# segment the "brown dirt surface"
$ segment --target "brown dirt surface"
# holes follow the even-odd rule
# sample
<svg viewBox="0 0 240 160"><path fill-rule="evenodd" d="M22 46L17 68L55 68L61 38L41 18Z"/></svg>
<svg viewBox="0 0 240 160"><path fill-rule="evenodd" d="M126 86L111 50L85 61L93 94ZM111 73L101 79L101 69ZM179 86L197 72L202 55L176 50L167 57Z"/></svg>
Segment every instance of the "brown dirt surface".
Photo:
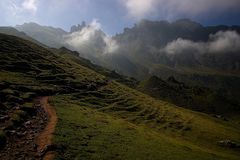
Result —
<svg viewBox="0 0 240 160"><path fill-rule="evenodd" d="M52 145L53 132L54 134L56 123L57 125L57 119L58 121L57 115L55 109L51 106L49 105L48 100L50 98L46 97L42 97L41 99L40 97L40 103L43 108L48 115L48 121L47 125L44 130L40 134L38 137L37 141L38 147L38 152L40 152L44 154L43 157L44 160L52 160L54 157L54 152L50 150L51 151L48 151L50 147L48 147Z"/></svg>
<svg viewBox="0 0 240 160"><path fill-rule="evenodd" d="M31 117L21 124L18 128L10 130L6 133L8 134L6 144L4 148L0 149L0 159L3 160L16 160L14 159L23 160L51 160L54 158L54 146L52 145L52 141L53 135L57 121L57 116L54 108L48 104L48 97L41 97L34 100L34 107L37 113Z"/></svg>

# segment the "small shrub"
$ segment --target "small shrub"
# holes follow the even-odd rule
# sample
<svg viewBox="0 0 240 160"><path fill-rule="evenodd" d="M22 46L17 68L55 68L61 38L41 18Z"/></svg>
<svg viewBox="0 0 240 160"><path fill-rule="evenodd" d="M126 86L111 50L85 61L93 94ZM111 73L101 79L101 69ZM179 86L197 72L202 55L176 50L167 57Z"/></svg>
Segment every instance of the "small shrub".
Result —
<svg viewBox="0 0 240 160"><path fill-rule="evenodd" d="M28 115L32 115L31 116L35 114L36 113L36 109L33 107L33 103L25 103L21 109L23 111Z"/></svg>
<svg viewBox="0 0 240 160"><path fill-rule="evenodd" d="M11 118L9 123L7 127L7 129L12 129L18 127L24 120L28 115L25 111L19 110L15 111L15 112Z"/></svg>
<svg viewBox="0 0 240 160"><path fill-rule="evenodd" d="M6 143L6 135L4 131L2 130L0 130L0 148L4 147Z"/></svg>
<svg viewBox="0 0 240 160"><path fill-rule="evenodd" d="M19 103L19 104L23 103L23 100L20 98L15 96L9 95L5 98L7 98L7 101L12 102Z"/></svg>
<svg viewBox="0 0 240 160"><path fill-rule="evenodd" d="M7 94L14 95L15 93L13 90L9 89L5 89L1 91L2 93Z"/></svg>

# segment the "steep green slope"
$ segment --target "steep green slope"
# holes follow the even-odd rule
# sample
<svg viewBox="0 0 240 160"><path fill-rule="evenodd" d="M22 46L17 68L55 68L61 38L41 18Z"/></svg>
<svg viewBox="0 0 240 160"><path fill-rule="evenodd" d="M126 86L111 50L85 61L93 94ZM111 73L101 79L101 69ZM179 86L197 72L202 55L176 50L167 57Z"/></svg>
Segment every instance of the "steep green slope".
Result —
<svg viewBox="0 0 240 160"><path fill-rule="evenodd" d="M52 99L52 104L56 106L58 114L61 119L58 124L54 140L57 145L58 143L57 155L56 159L123 159L148 159L150 160L157 159L176 160L174 159L183 160L189 159L200 160L212 160L237 159L236 156L220 154L212 151L206 148L201 148L182 140L178 140L169 137L143 126L137 125L107 114L98 111L88 107L84 107L78 104L78 101L74 101L68 97L64 96L60 96Z"/></svg>
<svg viewBox="0 0 240 160"><path fill-rule="evenodd" d="M199 111L211 114L225 114L223 115L231 114L229 115L235 114L239 114L240 108L237 100L233 97L227 96L224 89L215 90L204 87L194 86L188 85L182 82L177 81L174 77L170 77L165 81L155 76L153 76L143 81L142 81L138 87L139 90L156 98L170 102L182 107L184 107L192 110Z"/></svg>
<svg viewBox="0 0 240 160"><path fill-rule="evenodd" d="M79 66L77 68L73 66L65 60L46 49L30 42L16 37L0 34L0 114L1 118L0 125L1 129L0 131L4 136L9 135L9 129L17 128L27 117L26 114L32 115L24 112L30 108L33 98L38 96L72 92L76 92L79 90L91 90L100 85L106 83L104 76L93 74L94 72L90 70L88 72L85 67ZM73 70L81 70L81 73L72 75ZM30 112L34 112L34 109L30 109Z"/></svg>
<svg viewBox="0 0 240 160"><path fill-rule="evenodd" d="M112 80L116 80L116 81L124 84L130 87L135 87L137 86L139 82L135 79L134 78L121 75L116 72L105 68L92 63L90 60L80 57L79 53L75 51L72 51L64 47L63 47L59 49L51 49L53 52L59 55L63 58L66 59L70 60L76 63L81 65L82 66L86 67L102 75L103 75Z"/></svg>
<svg viewBox="0 0 240 160"><path fill-rule="evenodd" d="M121 159L132 159L132 157L142 157L139 159L157 159L161 158L172 159L198 159L239 159L239 149L235 148L222 147L218 145L218 141L229 139L238 142L240 139L239 127L235 129L231 123L226 122L201 114L183 109L172 105L162 101L158 101L143 94L114 82L112 82L94 91L71 94L53 97L52 105L56 107L58 114L62 117L57 126L57 131L55 137L55 143L59 146L57 151L59 157L69 157L66 159L72 159L77 157L81 158L86 157L90 159L98 159L95 157ZM129 132L128 125L134 126L129 134ZM116 126L119 122L122 123ZM182 154L187 152L189 154Z"/></svg>
<svg viewBox="0 0 240 160"><path fill-rule="evenodd" d="M23 39L28 40L37 44L41 46L45 47L47 47L36 40L30 37L23 32L21 32L12 27L0 27L0 33L10 35L19 37Z"/></svg>
<svg viewBox="0 0 240 160"><path fill-rule="evenodd" d="M33 96L49 95L53 96L51 103L56 109L59 120L54 137L57 159L207 159L239 159L240 154L238 146L231 146L224 144L219 145L218 142L227 140L238 143L240 140L240 134L239 127L229 122L225 122L211 117L207 115L183 109L163 101L157 100L117 82L90 69L81 65L71 56L60 56L47 49L38 46L28 41L17 38L13 36L8 36L0 34L0 81L1 105L6 107L1 109L1 115L11 109L15 109L16 105L20 104L20 108L24 108L24 102L32 100ZM4 132L8 132L7 123L1 123L1 128ZM20 102L15 100L20 98Z"/></svg>

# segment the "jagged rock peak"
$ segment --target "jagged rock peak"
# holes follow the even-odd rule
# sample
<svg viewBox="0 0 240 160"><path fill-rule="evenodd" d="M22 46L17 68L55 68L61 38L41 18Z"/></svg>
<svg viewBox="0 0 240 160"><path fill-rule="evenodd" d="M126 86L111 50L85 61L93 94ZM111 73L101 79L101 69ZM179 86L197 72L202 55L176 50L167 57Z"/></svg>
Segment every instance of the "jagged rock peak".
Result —
<svg viewBox="0 0 240 160"><path fill-rule="evenodd" d="M84 20L82 23L77 25L73 25L70 30L71 34L73 32L81 31L85 26L86 28L86 23Z"/></svg>

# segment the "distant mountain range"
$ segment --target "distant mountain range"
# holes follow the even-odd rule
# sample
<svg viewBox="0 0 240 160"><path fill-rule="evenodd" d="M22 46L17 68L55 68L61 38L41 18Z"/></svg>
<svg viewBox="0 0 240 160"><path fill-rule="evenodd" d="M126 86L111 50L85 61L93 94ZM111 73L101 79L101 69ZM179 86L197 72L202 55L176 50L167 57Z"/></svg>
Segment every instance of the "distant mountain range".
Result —
<svg viewBox="0 0 240 160"><path fill-rule="evenodd" d="M56 28L48 26L42 26L35 23L25 23L22 25L17 25L15 28L20 31L25 33L34 39L50 47L53 47L58 48L63 46L62 37L68 33L62 29L58 28Z"/></svg>
<svg viewBox="0 0 240 160"><path fill-rule="evenodd" d="M123 43L125 39L126 40L130 40L132 41L137 39L149 45L149 44L156 47L162 47L166 45L168 43L178 38L189 39L187 40L198 41L207 41L209 37L210 34L214 34L220 31L234 30L240 33L240 26L227 26L223 25L215 26L203 26L199 23L192 21L188 19L181 19L171 23L167 21L159 21L141 20L139 23L135 24L133 28L125 28L123 33L116 35L116 38Z"/></svg>
<svg viewBox="0 0 240 160"><path fill-rule="evenodd" d="M208 68L216 70L224 70L233 73L239 73L240 67L240 60L239 51L229 53L228 52L221 54L208 54L207 51L201 54L196 54L194 48L189 50L185 48L184 53L178 54L168 54L162 49L170 43L176 41L181 48L181 43L186 42L182 40L187 40L194 43L203 42L208 42L211 37L220 31L235 31L236 33L240 33L240 26L211 26L205 27L198 23L187 19L183 19L171 23L167 21L156 21L142 20L132 28L125 28L124 32L113 37L116 41L119 47L115 54L111 55L101 56L99 60L99 53L92 53L91 56L87 56L91 60L98 64L110 67L120 72L142 79L147 73L156 74L154 67L160 64L175 69L181 67L192 68L197 69ZM80 31L88 25L84 22L80 25L72 26L70 32L67 32L58 28L43 26L33 23L26 23L22 25L17 25L16 29L25 33L34 39L50 47L59 48L63 46L67 47L73 50L75 49L84 55L85 49L70 47L65 41L63 37L71 34L72 33ZM98 52L105 44L103 43L101 37L105 34L101 31L103 33L95 33L95 37L100 37L93 39L97 43L92 43L89 47L88 45L84 48L96 48L94 51ZM145 73L139 73L138 68L145 68ZM128 62L128 65L124 64Z"/></svg>
<svg viewBox="0 0 240 160"><path fill-rule="evenodd" d="M200 69L205 68L225 70L229 72L235 72L239 73L240 70L239 65L240 59L239 50L232 52L227 51L220 54L209 54L209 52L204 50L200 53L198 53L202 46L207 44L210 39L220 31L224 33L226 31L234 31L233 33L240 33L240 26L221 26L205 27L195 22L188 20L184 19L171 23L164 21L155 22L146 20L141 21L132 28L125 28L123 33L119 34L114 37L121 46L121 53L123 54L134 62L143 65L147 68L150 73L156 74L153 66L159 65L160 64L173 69L177 69L181 67L185 67L191 69ZM222 41L229 41L227 35L223 35L224 37ZM167 49L175 53L167 53ZM221 35L217 35L221 38ZM239 45L237 49L240 49Z"/></svg>
<svg viewBox="0 0 240 160"><path fill-rule="evenodd" d="M132 28L125 28L124 32L113 37L117 42L121 49L116 52L121 55L116 55L119 59L122 55L136 65L138 63L143 64L141 60L147 61L151 64L163 64L172 67L178 66L189 67L197 67L201 66L220 69L226 69L229 71L239 71L239 56L235 53L231 53L232 58L227 58L227 62L225 62L227 55L197 55L193 53L185 53L184 56L180 55L166 55L163 53L159 53L161 48L165 47L169 43L180 38L193 41L194 42L204 42L208 41L210 35L213 35L220 31L233 31L240 32L240 26L217 26L205 27L198 23L185 19L170 23L166 21L160 21L158 22L146 20L141 21ZM62 29L44 26L41 26L35 23L26 23L22 25L17 25L16 28L20 31L24 32L31 37L44 44L50 47L61 48L59 47L65 46L70 48L64 41L63 37L72 33L80 31L88 25L84 22L80 25L72 26L70 32L67 32ZM119 64L115 66L111 66L118 70L125 72L125 70L117 66L123 66ZM99 57L93 54L91 59L95 61L94 57ZM151 67L143 65L151 72ZM103 45L105 44L98 40L97 43ZM113 55L110 59L116 59ZM98 44L93 44L93 48ZM104 63L102 59L99 63ZM137 76L141 77L141 75L132 75ZM99 49L102 46L98 46Z"/></svg>
<svg viewBox="0 0 240 160"><path fill-rule="evenodd" d="M63 46L72 50L78 51L81 56L86 58L98 65L106 67L112 70L116 70L118 73L137 78L139 81L155 75L165 80L172 75L178 80L188 84L208 87L216 89L222 88L230 90L232 95L239 95L240 85L240 26L226 26L222 25L216 26L203 26L196 22L186 19L182 19L174 22L142 20L131 28L125 28L123 32L112 37L108 37L101 29L92 27L84 22L79 25L72 26L69 32L63 30L59 28L44 26L39 25L35 23L26 23L22 25L17 25L16 29L25 33L27 37L31 37L32 41L37 41L47 46L54 48L59 48ZM106 52L106 48L113 49ZM69 42L65 40L71 38ZM14 34L21 37L22 35Z"/></svg>

